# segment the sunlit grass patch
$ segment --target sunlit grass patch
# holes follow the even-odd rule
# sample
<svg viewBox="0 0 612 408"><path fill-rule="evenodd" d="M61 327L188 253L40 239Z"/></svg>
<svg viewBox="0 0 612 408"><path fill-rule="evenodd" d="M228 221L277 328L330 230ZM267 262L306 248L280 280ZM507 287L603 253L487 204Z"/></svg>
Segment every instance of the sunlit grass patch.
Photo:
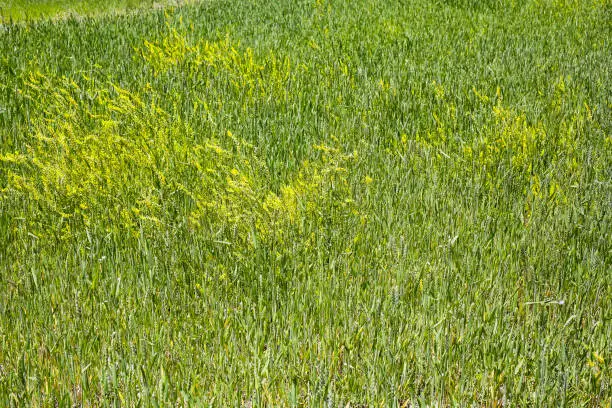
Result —
<svg viewBox="0 0 612 408"><path fill-rule="evenodd" d="M351 190L345 175L348 170L341 167L351 156L341 154L337 148L312 147L323 152L320 160L304 162L292 182L274 193L267 184L268 173L255 148L227 129L226 134L202 136L197 141L188 125L181 123L179 112L167 113L157 103L162 97L149 88L146 103L140 95L110 83L99 84L85 77L81 85L64 77L56 78L34 71L25 78L21 92L30 105L30 136L22 151L5 153L0 157L5 176L1 199L12 203L17 211L14 215L28 220L28 231L42 239L84 237L87 230L140 235L143 230L149 234L182 226L193 232L223 229L240 243L248 244L250 233L257 232L261 239L281 239L284 233L305 218L318 217L327 205L351 206Z"/></svg>
<svg viewBox="0 0 612 408"><path fill-rule="evenodd" d="M246 101L263 100L270 98L287 98L288 94L285 86L290 79L291 71L291 65L288 58L277 58L271 50L262 57L255 56L253 49L247 47L243 49L240 45L232 42L229 36L216 41L210 41L202 40L191 44L184 34L179 33L176 29L171 28L168 36L159 42L144 41L143 47L135 50L150 65L155 75L171 72L172 75L181 75L191 81L203 82L200 86L216 89L223 86L222 91L230 91L243 96Z"/></svg>

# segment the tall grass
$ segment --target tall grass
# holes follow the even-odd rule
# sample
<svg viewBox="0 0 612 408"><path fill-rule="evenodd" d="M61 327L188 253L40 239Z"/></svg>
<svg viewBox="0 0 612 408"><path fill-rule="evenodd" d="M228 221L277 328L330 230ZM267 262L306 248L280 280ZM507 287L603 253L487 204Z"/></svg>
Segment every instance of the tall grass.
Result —
<svg viewBox="0 0 612 408"><path fill-rule="evenodd" d="M387 1L258 2L215 1L121 15L41 20L0 26L0 405L366 406L550 406L609 406L611 395L612 175L610 5L604 1Z"/></svg>
<svg viewBox="0 0 612 408"><path fill-rule="evenodd" d="M97 0L3 0L0 4L0 21L17 22L45 18L56 19L65 18L70 16L75 17L86 15L94 15L116 13L137 12L146 10L152 8L160 8L166 6L174 6L195 1L193 0L107 0L103 1Z"/></svg>

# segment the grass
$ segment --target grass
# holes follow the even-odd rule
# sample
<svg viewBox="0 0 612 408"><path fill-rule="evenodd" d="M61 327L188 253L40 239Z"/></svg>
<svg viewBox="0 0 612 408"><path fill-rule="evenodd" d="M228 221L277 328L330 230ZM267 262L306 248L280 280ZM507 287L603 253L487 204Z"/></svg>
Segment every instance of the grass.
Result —
<svg viewBox="0 0 612 408"><path fill-rule="evenodd" d="M80 0L4 0L0 2L0 21L17 22L27 20L46 18L56 18L71 16L96 15L102 13L132 11L136 12L150 8L186 3L186 1L178 0L169 1L165 0L156 1L154 0L108 0L104 1Z"/></svg>
<svg viewBox="0 0 612 408"><path fill-rule="evenodd" d="M468 0L234 2L223 0L123 14L44 19L0 26L0 405L184 406L611 406L612 335L612 180L610 2L597 0L472 1ZM25 14L11 2L8 13Z"/></svg>

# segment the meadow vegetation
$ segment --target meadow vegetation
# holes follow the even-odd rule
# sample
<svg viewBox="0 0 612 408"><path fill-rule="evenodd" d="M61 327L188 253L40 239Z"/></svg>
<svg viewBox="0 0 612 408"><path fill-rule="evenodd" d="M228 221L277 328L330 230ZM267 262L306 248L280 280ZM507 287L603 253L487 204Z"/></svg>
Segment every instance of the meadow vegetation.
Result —
<svg viewBox="0 0 612 408"><path fill-rule="evenodd" d="M6 22L0 26L0 406L89 406L449 406L610 406L612 395L612 74L612 3L606 0L413 0L382 2L369 0L245 1L213 0L173 7L140 8L138 12ZM27 6L8 1L1 12L18 19Z"/></svg>
<svg viewBox="0 0 612 408"><path fill-rule="evenodd" d="M64 19L68 17L77 18L84 15L95 15L103 13L107 14L110 13L120 14L140 12L152 8L160 8L166 6L176 6L197 0L2 0L0 3L0 22L12 23L20 21L44 18L51 19Z"/></svg>

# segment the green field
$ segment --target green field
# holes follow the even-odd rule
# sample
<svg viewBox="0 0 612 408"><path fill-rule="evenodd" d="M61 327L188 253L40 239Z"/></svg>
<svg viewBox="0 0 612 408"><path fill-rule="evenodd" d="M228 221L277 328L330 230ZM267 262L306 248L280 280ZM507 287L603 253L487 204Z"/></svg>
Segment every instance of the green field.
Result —
<svg viewBox="0 0 612 408"><path fill-rule="evenodd" d="M207 0L178 7L135 1L94 2L68 1L0 2L0 219L0 406L324 406L328 407L523 406L611 407L612 389L612 4L609 0L315 0L246 1Z"/></svg>
<svg viewBox="0 0 612 408"><path fill-rule="evenodd" d="M12 22L44 18L56 20L69 17L79 17L103 14L122 14L139 12L145 9L158 8L196 2L196 0L0 0L0 22L12 23Z"/></svg>

